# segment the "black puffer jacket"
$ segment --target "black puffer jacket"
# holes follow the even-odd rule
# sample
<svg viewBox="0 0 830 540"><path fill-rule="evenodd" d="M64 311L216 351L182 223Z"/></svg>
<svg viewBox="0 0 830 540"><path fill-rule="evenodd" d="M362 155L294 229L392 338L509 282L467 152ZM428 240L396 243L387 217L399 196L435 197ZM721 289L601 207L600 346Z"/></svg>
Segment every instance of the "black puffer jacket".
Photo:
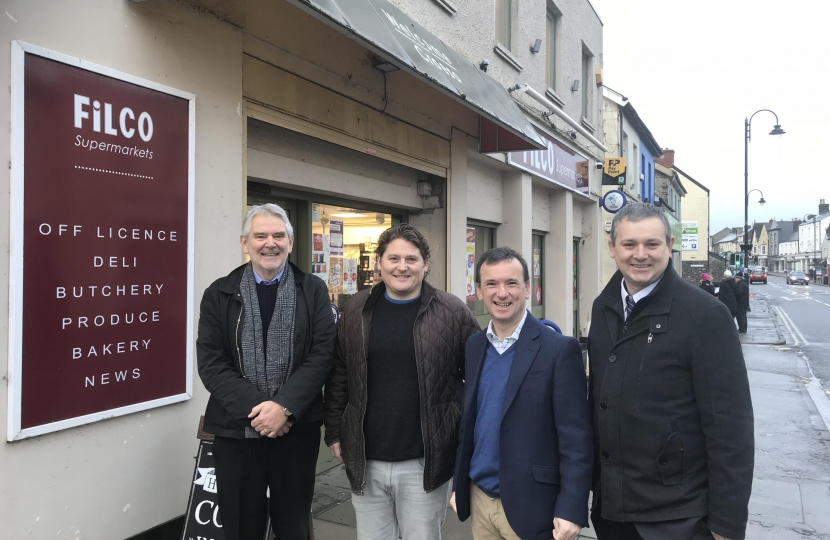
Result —
<svg viewBox="0 0 830 540"><path fill-rule="evenodd" d="M415 347L419 384L421 391L421 429L424 440L424 489L430 492L453 477L461 412L466 340L480 330L473 315L464 303L454 295L438 290L424 281L414 331ZM363 490L366 464L363 425L366 410L368 341L372 324L373 307L386 289L382 283L372 288L361 291L349 300L337 325L337 342L334 364L325 387L325 441L328 446L340 441L342 455L352 490L361 495Z"/></svg>

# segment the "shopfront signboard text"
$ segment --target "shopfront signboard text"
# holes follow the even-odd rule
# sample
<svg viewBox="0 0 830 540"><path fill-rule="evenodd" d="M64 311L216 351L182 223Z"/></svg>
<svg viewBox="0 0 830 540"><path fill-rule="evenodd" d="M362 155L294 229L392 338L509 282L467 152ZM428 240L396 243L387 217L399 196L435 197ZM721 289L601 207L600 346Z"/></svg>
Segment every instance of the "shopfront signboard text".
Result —
<svg viewBox="0 0 830 540"><path fill-rule="evenodd" d="M9 412L7 439L11 441L185 400L192 396L194 138L194 95L27 44L13 41L12 88L12 217L10 279Z"/></svg>
<svg viewBox="0 0 830 540"><path fill-rule="evenodd" d="M576 152L541 130L537 129L538 134L548 147L544 150L513 152L507 153L509 163L532 174L563 186L573 191L587 196L589 192L589 163L587 158Z"/></svg>

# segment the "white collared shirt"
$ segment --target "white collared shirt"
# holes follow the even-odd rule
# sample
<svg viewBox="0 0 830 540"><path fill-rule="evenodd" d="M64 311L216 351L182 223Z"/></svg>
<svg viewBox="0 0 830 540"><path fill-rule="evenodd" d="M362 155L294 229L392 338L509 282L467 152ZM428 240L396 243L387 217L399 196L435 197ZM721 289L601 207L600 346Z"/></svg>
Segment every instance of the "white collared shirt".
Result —
<svg viewBox="0 0 830 540"><path fill-rule="evenodd" d="M654 289L658 284L662 278L662 277L656 281L638 292L632 296L635 303L639 301L649 295ZM626 299L629 294L625 286L625 281L624 277L621 281L621 295L624 315L627 320L626 305Z"/></svg>
<svg viewBox="0 0 830 540"><path fill-rule="evenodd" d="M264 280L257 274L256 270L253 270L254 277L257 284L263 283L267 285L270 285L275 283L279 283L285 271L285 265L278 275L273 279L268 281Z"/></svg>
<svg viewBox="0 0 830 540"><path fill-rule="evenodd" d="M495 334L492 321L492 319L488 325L486 332L486 336L491 345L495 348L499 355L503 354L508 349L518 340L524 323L526 319L528 311L525 309L523 317L518 326L511 335L502 340Z"/></svg>

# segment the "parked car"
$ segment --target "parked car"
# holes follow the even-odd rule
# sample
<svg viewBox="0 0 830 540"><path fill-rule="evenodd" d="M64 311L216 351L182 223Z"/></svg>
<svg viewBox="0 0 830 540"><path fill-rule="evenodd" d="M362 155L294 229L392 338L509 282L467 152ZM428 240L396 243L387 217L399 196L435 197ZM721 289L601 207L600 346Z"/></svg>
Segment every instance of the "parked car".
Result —
<svg viewBox="0 0 830 540"><path fill-rule="evenodd" d="M765 269L760 268L750 270L749 281L750 284L757 282L761 282L762 283L767 284L767 274Z"/></svg>
<svg viewBox="0 0 830 540"><path fill-rule="evenodd" d="M791 285L799 284L808 285L810 280L803 272L797 271L790 271L787 276L787 284L793 284Z"/></svg>

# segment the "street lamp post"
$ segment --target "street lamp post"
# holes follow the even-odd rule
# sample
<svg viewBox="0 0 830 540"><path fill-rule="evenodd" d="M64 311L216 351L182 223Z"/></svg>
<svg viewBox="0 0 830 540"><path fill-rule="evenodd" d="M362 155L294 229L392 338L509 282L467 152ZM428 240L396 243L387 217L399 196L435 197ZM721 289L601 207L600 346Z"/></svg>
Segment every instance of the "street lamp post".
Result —
<svg viewBox="0 0 830 540"><path fill-rule="evenodd" d="M743 247L744 255L744 266L746 266L748 256L751 249L751 245L749 241L748 216L748 197L749 193L748 186L748 144L751 139L751 122L754 116L760 112L771 112L775 117L775 123L770 135L783 135L785 132L781 127L778 120L777 114L768 109L761 109L752 114L749 118L745 118L745 171L744 175L745 179L745 233L744 238L745 242Z"/></svg>
<svg viewBox="0 0 830 540"><path fill-rule="evenodd" d="M758 189L753 189L746 193L745 202L745 209L748 213L748 206L749 194L757 191L761 197L758 202L762 207L765 203L765 200L762 192ZM747 266L747 255L751 250L751 245L747 239L748 237L748 223L745 227L745 240L748 245L746 250L743 267ZM749 220L748 219L748 215L745 215L745 219Z"/></svg>

